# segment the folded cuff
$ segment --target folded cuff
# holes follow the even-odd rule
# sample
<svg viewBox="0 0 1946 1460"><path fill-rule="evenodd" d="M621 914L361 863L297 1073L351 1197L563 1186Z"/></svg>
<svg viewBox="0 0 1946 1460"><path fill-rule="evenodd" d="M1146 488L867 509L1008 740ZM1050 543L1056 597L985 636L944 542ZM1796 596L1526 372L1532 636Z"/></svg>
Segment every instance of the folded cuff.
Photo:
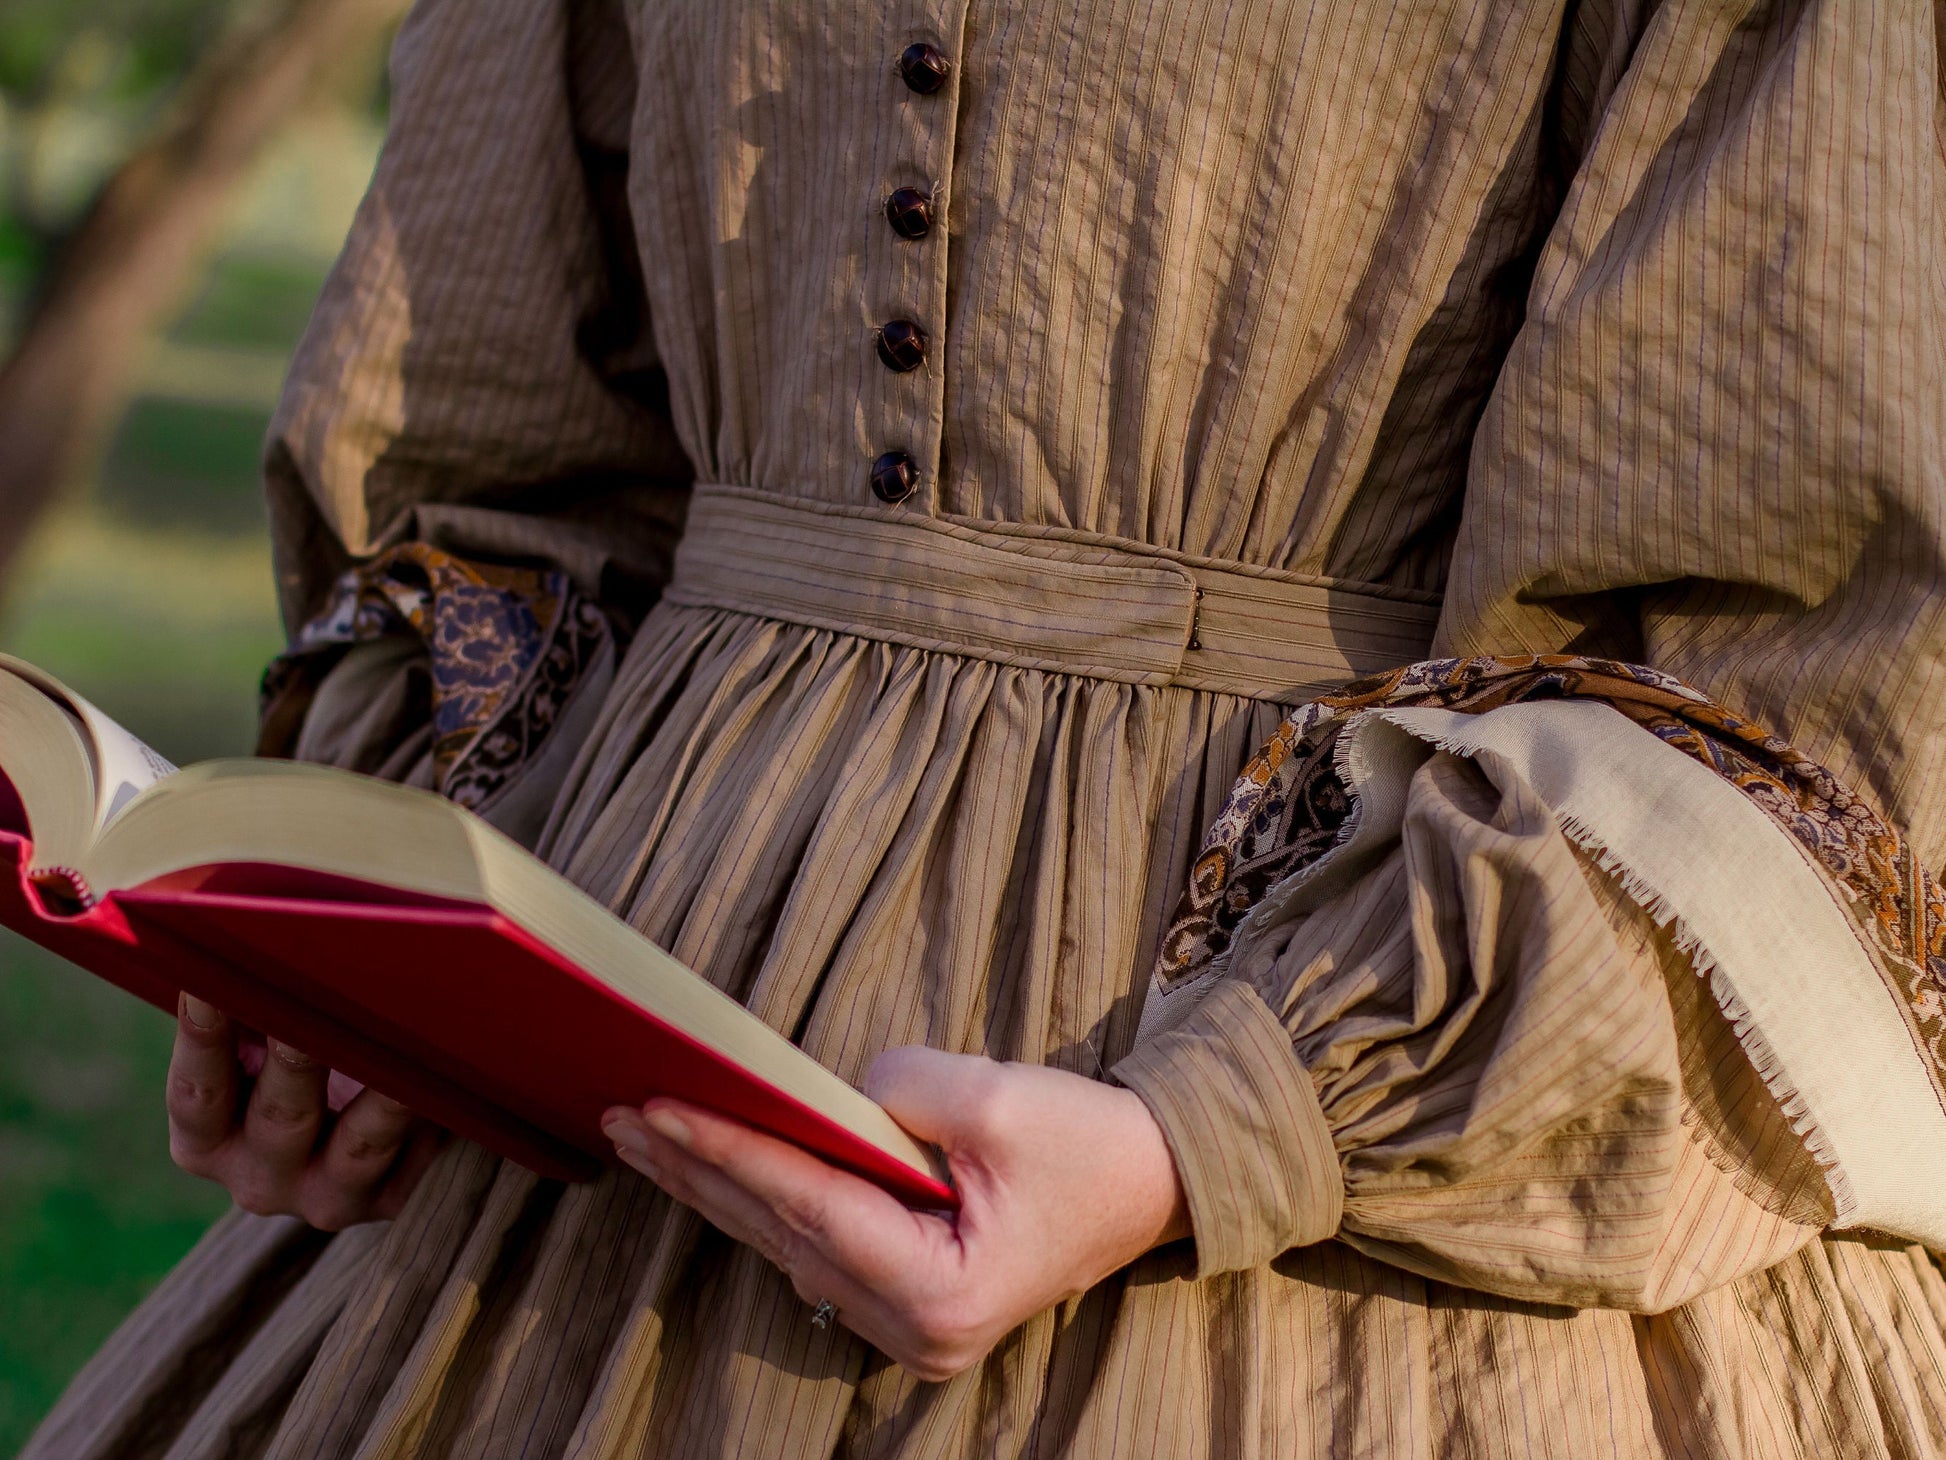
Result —
<svg viewBox="0 0 1946 1460"><path fill-rule="evenodd" d="M1183 1184L1196 1240L1199 1277L1263 1265L1283 1252L1334 1236L1344 1213L1344 1184L1338 1157L1309 1074L1295 1057L1288 1034L1252 986L1223 979L1181 1026L1140 1046L1114 1067L1114 1076L1143 1099L1161 1127Z"/></svg>

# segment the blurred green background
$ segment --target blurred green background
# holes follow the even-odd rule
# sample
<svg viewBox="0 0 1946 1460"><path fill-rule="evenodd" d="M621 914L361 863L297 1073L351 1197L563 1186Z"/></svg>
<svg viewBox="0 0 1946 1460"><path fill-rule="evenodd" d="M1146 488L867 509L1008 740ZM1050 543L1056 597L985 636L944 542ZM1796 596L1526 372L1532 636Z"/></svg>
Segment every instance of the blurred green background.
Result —
<svg viewBox="0 0 1946 1460"><path fill-rule="evenodd" d="M257 452L287 359L369 174L383 126L381 80L376 63L294 117L235 196L217 253L182 311L144 351L129 409L48 518L0 592L0 649L44 665L178 762L248 751L253 738L256 682L280 642L257 479ZM80 1364L225 1206L218 1190L177 1173L167 1157L160 1095L171 1027L165 1017L0 930L0 1454L13 1454ZM0 0L0 354L17 330L42 269L104 178L167 106L181 78L236 8L219 0Z"/></svg>

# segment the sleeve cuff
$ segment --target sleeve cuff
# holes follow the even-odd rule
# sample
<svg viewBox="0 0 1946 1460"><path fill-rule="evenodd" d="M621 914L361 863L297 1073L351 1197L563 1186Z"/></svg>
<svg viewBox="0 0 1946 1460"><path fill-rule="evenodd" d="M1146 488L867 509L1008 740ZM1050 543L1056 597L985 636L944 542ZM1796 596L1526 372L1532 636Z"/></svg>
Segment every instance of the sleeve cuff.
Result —
<svg viewBox="0 0 1946 1460"><path fill-rule="evenodd" d="M1261 1266L1287 1250L1333 1237L1344 1214L1344 1187L1340 1163L1310 1075L1296 1058L1288 1034L1252 986L1240 981L1222 980L1183 1025L1140 1046L1113 1068L1114 1077L1144 1100L1163 1131L1184 1188L1197 1246L1197 1277Z"/></svg>

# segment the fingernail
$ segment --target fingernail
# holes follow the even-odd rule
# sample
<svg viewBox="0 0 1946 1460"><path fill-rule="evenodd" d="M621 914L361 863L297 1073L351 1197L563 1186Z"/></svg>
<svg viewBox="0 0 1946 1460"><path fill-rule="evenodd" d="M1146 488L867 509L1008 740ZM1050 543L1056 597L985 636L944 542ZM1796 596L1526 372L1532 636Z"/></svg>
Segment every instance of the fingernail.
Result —
<svg viewBox="0 0 1946 1460"><path fill-rule="evenodd" d="M617 1120L604 1125L603 1132L619 1150L640 1155L646 1155L648 1147L646 1140L639 1128L629 1121Z"/></svg>
<svg viewBox="0 0 1946 1460"><path fill-rule="evenodd" d="M190 1023L199 1029L207 1032L215 1029L219 1026L223 1016L215 1007L184 992L181 996L181 1008Z"/></svg>
<svg viewBox="0 0 1946 1460"><path fill-rule="evenodd" d="M294 1047L275 1040L267 1040L268 1049L285 1067L296 1072L306 1072L317 1064L310 1057Z"/></svg>
<svg viewBox="0 0 1946 1460"><path fill-rule="evenodd" d="M688 1149L691 1139L691 1132L686 1123L672 1112L664 1108L657 1108L645 1112L644 1121L656 1133L680 1148Z"/></svg>

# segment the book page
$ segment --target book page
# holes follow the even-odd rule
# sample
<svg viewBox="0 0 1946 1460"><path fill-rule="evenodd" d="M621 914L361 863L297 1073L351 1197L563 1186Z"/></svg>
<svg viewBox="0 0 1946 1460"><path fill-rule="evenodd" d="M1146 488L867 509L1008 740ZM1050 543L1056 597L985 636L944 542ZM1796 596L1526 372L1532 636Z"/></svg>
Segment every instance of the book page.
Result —
<svg viewBox="0 0 1946 1460"><path fill-rule="evenodd" d="M111 718L78 695L71 695L72 708L86 725L95 754L97 801L94 831L97 836L138 794L175 772L178 768Z"/></svg>
<svg viewBox="0 0 1946 1460"><path fill-rule="evenodd" d="M44 671L12 656L0 656L0 667L29 683L60 707L76 722L88 747L95 786L95 806L92 832L97 837L141 792L177 771L177 767L88 701Z"/></svg>

